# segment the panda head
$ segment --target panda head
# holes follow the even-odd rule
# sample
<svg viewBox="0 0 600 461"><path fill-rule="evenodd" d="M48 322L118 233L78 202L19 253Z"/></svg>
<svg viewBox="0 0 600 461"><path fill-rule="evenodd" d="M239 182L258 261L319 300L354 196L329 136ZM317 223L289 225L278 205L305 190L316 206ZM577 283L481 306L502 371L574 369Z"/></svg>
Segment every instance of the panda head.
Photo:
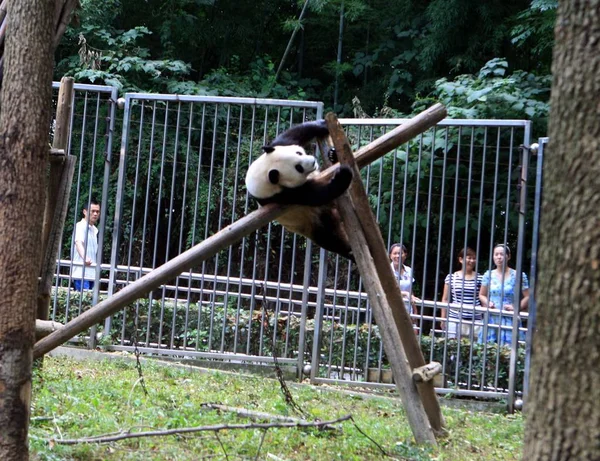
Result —
<svg viewBox="0 0 600 461"><path fill-rule="evenodd" d="M307 155L303 147L298 145L274 146L269 145L263 147L264 153L251 164L246 175L246 185L250 194L259 200L269 198L281 192L285 189L295 188L304 185L311 174L319 170L315 156Z"/></svg>

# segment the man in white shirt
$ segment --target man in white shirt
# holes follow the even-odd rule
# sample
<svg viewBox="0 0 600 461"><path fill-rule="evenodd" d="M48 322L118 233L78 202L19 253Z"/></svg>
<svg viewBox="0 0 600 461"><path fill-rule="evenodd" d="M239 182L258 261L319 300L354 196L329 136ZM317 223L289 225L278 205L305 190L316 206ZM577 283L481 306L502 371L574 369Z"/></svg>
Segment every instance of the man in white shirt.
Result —
<svg viewBox="0 0 600 461"><path fill-rule="evenodd" d="M73 261L71 275L76 290L81 291L84 289L90 290L94 288L95 272L95 267L97 258L98 242L97 236L99 231L95 225L98 221L100 216L100 205L98 201L92 198L89 203L89 208L83 208L83 219L76 224L73 242L72 261Z"/></svg>

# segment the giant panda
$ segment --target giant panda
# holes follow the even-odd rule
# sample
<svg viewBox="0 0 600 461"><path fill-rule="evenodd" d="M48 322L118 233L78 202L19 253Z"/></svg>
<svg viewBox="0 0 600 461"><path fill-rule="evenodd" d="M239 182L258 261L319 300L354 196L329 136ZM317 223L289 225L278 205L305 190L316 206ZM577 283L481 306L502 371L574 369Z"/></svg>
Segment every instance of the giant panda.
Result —
<svg viewBox="0 0 600 461"><path fill-rule="evenodd" d="M262 147L263 153L250 165L246 175L245 181L248 192L261 205L272 203L288 205L302 205L285 212L276 220L290 231L307 237L323 248L353 260L352 251L338 212L331 202L345 192L352 180L352 170L343 164L330 179L315 179L319 172L316 157L306 154L305 147L312 139L325 137L329 134L325 120L319 120L296 125L281 133L270 143Z"/></svg>

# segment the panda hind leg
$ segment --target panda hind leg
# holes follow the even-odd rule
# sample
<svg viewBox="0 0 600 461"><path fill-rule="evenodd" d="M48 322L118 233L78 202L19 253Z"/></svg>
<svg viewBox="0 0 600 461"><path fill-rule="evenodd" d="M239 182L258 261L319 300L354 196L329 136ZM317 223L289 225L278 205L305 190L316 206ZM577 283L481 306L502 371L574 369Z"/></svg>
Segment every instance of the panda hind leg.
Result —
<svg viewBox="0 0 600 461"><path fill-rule="evenodd" d="M324 207L320 214L319 225L313 229L313 235L309 237L318 245L324 249L344 257L354 262L355 261L347 235L342 225L342 222L338 212L332 205L328 207Z"/></svg>

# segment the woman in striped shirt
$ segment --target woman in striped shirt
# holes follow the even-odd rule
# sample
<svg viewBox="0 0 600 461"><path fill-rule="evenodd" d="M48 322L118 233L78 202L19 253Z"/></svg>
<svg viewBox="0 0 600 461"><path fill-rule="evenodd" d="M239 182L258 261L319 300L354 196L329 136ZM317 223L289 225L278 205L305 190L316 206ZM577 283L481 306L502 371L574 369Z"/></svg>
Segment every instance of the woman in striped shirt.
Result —
<svg viewBox="0 0 600 461"><path fill-rule="evenodd" d="M483 277L475 272L476 254L473 249L467 247L459 251L458 260L461 268L455 272L446 276L442 299L442 303L451 303L450 309L442 309L442 317L447 319L447 326L448 338L456 338L459 332L461 337L477 338L481 329L481 325L475 325L481 323L482 313L474 309L480 307L479 294ZM446 325L442 322L442 328L445 329Z"/></svg>

